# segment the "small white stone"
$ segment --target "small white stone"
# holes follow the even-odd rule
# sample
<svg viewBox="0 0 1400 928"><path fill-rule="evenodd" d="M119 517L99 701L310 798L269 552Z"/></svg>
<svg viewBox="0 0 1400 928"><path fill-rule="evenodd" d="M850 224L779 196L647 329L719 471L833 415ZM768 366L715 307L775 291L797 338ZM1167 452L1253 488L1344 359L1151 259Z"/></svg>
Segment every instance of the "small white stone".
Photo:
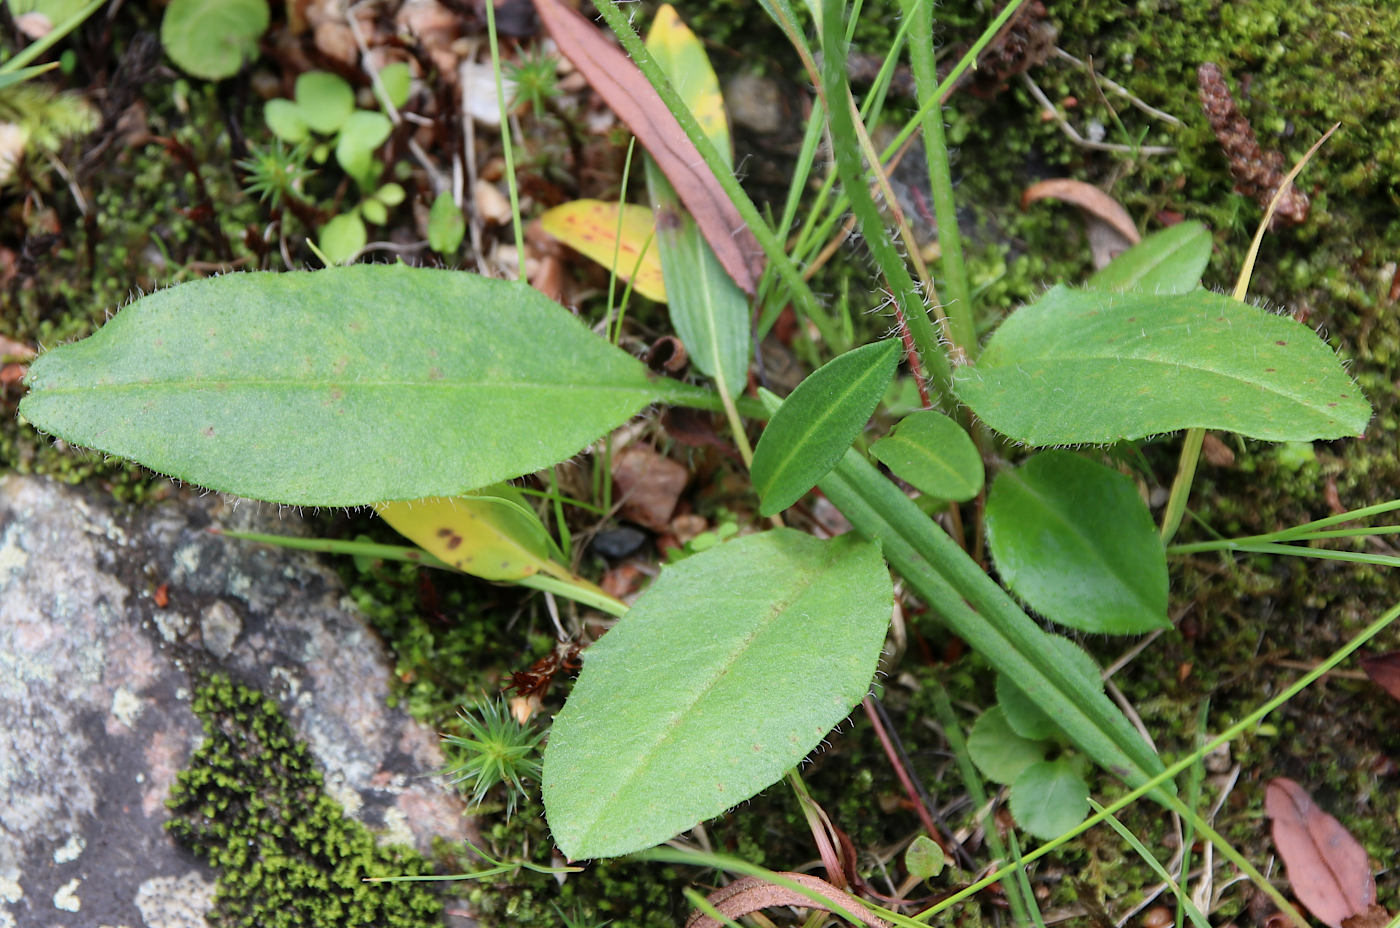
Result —
<svg viewBox="0 0 1400 928"><path fill-rule="evenodd" d="M200 626L205 649L218 659L222 660L228 657L242 628L242 620L232 607L220 599L211 604L200 616Z"/></svg>
<svg viewBox="0 0 1400 928"><path fill-rule="evenodd" d="M69 912L78 912L81 908L81 903L75 892L81 883L81 879L75 878L60 887L53 897L53 904L55 908Z"/></svg>
<svg viewBox="0 0 1400 928"><path fill-rule="evenodd" d="M144 709L144 700L122 685L114 692L110 713L123 725L129 729L134 730L136 720Z"/></svg>
<svg viewBox="0 0 1400 928"><path fill-rule="evenodd" d="M85 840L80 836L72 835L64 845L54 851L52 858L54 862L59 864L71 862L81 855L85 847Z"/></svg>

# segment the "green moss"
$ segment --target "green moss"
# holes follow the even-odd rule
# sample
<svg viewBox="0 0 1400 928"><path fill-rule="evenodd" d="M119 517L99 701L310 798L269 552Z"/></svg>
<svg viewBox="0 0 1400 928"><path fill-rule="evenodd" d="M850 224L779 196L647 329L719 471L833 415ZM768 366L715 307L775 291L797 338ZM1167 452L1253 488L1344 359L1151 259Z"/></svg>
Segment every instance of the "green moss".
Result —
<svg viewBox="0 0 1400 928"><path fill-rule="evenodd" d="M322 778L303 743L297 740L274 702L251 689L214 676L197 691L191 707L202 720L205 738L172 788L170 831L221 872L213 910L207 917L212 925L298 928L364 926L407 928L439 924L442 901L419 883L366 884L365 877L427 874L429 865L411 849L379 847L366 827L348 818L323 790Z"/></svg>

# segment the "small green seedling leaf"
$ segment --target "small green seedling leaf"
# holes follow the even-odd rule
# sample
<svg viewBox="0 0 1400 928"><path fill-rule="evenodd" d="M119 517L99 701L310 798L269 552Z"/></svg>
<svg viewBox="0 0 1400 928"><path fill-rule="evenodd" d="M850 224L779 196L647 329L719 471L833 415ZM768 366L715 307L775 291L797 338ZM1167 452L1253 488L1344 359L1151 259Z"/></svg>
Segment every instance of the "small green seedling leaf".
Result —
<svg viewBox="0 0 1400 928"><path fill-rule="evenodd" d="M466 230L465 220L450 191L443 191L435 199L429 212L428 235L429 245L436 252L444 256L455 254L461 246Z"/></svg>
<svg viewBox="0 0 1400 928"><path fill-rule="evenodd" d="M326 259L334 264L344 264L353 260L367 244L367 231L363 220L355 212L334 216L323 225L319 233L317 243Z"/></svg>
<svg viewBox="0 0 1400 928"><path fill-rule="evenodd" d="M407 103L411 89L411 67L405 62L393 62L381 69L379 73L380 82L390 103L397 108L401 108Z"/></svg>
<svg viewBox="0 0 1400 928"><path fill-rule="evenodd" d="M907 872L912 876L922 880L927 880L939 876L946 864L946 856L942 848L928 836L920 834L916 837L905 852L904 861Z"/></svg>
<svg viewBox="0 0 1400 928"><path fill-rule="evenodd" d="M1049 747L1048 742L1025 738L1015 732L1008 723L1004 710L998 706L987 710L977 719L969 733L967 744L970 756L976 766L988 779L1000 784L1009 785L1030 765L1043 760Z"/></svg>
<svg viewBox="0 0 1400 928"><path fill-rule="evenodd" d="M1121 292L1135 290L1156 294L1184 293L1196 289L1210 257L1213 243L1209 231L1200 222L1184 222L1150 235L1115 258L1090 278L1087 286L1092 289Z"/></svg>
<svg viewBox="0 0 1400 928"><path fill-rule="evenodd" d="M219 491L288 504L340 506L454 495L540 469L571 456L657 398L658 390L642 363L593 334L566 310L526 285L457 272L392 265L362 265L311 272L238 273L187 283L139 298L88 339L50 350L31 363L20 411L34 426L69 442L141 462L153 470Z"/></svg>
<svg viewBox="0 0 1400 928"><path fill-rule="evenodd" d="M360 211L365 220L377 225L381 225L387 221L387 209L383 203L374 198L368 198L360 203Z"/></svg>
<svg viewBox="0 0 1400 928"><path fill-rule="evenodd" d="M370 186L377 172L372 153L389 137L392 130L392 122L381 113L365 110L356 110L345 121L337 138L335 152L337 161L345 172L364 188Z"/></svg>
<svg viewBox="0 0 1400 928"><path fill-rule="evenodd" d="M893 587L877 546L850 535L824 542L794 530L782 529L736 539L667 567L619 623L585 653L583 670L563 711L555 718L544 757L543 796L549 826L562 853L571 860L622 855L658 844L742 802L773 783L811 751L868 691L891 615Z"/></svg>
<svg viewBox="0 0 1400 928"><path fill-rule="evenodd" d="M488 490L479 495L431 498L413 501L382 503L375 506L375 512L401 534L446 563L466 573L492 581L513 581L542 572L554 574L563 569L550 562L550 544L547 531L534 512L509 500L493 495Z"/></svg>
<svg viewBox="0 0 1400 928"><path fill-rule="evenodd" d="M1044 840L1052 840L1080 823L1088 812L1088 787L1083 778L1067 759L1059 758L1052 761L1039 761L1025 768L1011 785L1009 806L1014 819L1027 833Z"/></svg>
<svg viewBox="0 0 1400 928"><path fill-rule="evenodd" d="M965 501L973 498L981 491L984 481L984 469L981 457L967 432L950 418L935 410L918 410L905 417L888 436L874 443L870 449L871 455L886 465L897 476L925 494L939 499Z"/></svg>
<svg viewBox="0 0 1400 928"><path fill-rule="evenodd" d="M301 109L294 101L283 98L268 100L264 107L264 120L273 133L279 138L292 145L297 145L309 138L309 128Z"/></svg>
<svg viewBox="0 0 1400 928"><path fill-rule="evenodd" d="M387 206L392 207L400 204L406 199L406 192L402 186L397 183L391 182L383 185L375 192L374 198Z"/></svg>
<svg viewBox="0 0 1400 928"><path fill-rule="evenodd" d="M1036 610L1061 625L1085 631L1113 634L1133 634L1167 626L1168 579L1165 551L1150 514L1129 477L1068 451L1047 451L1033 457L1020 468L1004 470L995 480L989 493L985 516L988 546L1003 582Z"/></svg>
<svg viewBox="0 0 1400 928"><path fill-rule="evenodd" d="M268 27L271 15L266 0L172 0L165 12L161 26L161 43L174 62L190 75L209 80L219 80L235 75L247 62L257 58L259 38Z"/></svg>
<svg viewBox="0 0 1400 928"><path fill-rule="evenodd" d="M354 92L348 83L337 75L324 71L308 71L298 77L295 84L294 99L309 128L324 135L334 134L344 125L355 109Z"/></svg>
<svg viewBox="0 0 1400 928"><path fill-rule="evenodd" d="M892 377L900 356L900 342L894 338L860 347L831 360L801 382L773 416L756 446L751 471L753 485L761 500L760 514L771 516L794 504L835 466L868 421Z"/></svg>
<svg viewBox="0 0 1400 928"><path fill-rule="evenodd" d="M1309 329L1294 321L1205 290L1160 296L1139 291L1120 294L1055 287L1035 303L1016 312L996 331L975 367L962 368L955 391L989 426L1014 439L1033 445L1108 443L1187 428L1222 429L1269 441L1329 439L1362 434L1372 410L1328 346Z"/></svg>

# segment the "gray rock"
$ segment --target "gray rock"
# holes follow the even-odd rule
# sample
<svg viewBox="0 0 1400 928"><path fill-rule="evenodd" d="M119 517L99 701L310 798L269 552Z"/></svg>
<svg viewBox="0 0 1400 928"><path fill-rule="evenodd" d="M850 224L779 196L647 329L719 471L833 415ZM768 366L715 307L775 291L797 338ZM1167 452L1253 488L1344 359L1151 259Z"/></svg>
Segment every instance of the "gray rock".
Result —
<svg viewBox="0 0 1400 928"><path fill-rule="evenodd" d="M165 834L165 798L202 732L188 705L196 671L217 671L274 696L323 769L327 788L353 816L389 840L428 850L435 835L456 841L468 836L463 803L429 774L444 763L435 734L386 704L391 667L383 644L344 601L337 577L307 554L235 541L208 532L209 527L297 534L301 523L268 507L183 495L177 501L128 511L71 488L36 478L0 477L0 928L109 925L202 926L217 876Z"/></svg>

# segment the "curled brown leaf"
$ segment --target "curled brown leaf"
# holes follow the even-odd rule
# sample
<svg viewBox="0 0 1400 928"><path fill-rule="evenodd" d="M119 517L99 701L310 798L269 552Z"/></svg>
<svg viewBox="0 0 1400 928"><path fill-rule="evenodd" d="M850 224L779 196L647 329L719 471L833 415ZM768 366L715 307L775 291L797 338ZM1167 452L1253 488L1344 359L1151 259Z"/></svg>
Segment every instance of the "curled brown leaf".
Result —
<svg viewBox="0 0 1400 928"><path fill-rule="evenodd" d="M749 876L740 878L709 895L706 900L725 917L734 920L769 907L791 906L828 911L843 910L871 928L888 928L889 923L868 912L857 898L837 888L825 880L805 874L786 872L779 875L829 900L833 905L824 905L808 895L790 887L774 884L758 877ZM685 928L720 928L722 922L696 909L687 920Z"/></svg>
<svg viewBox="0 0 1400 928"><path fill-rule="evenodd" d="M1130 215L1116 200L1094 185L1067 178L1052 178L1030 185L1023 193L1021 200L1022 210L1039 199L1053 198L1072 204L1106 223L1130 244L1136 244L1140 239L1140 235Z"/></svg>
<svg viewBox="0 0 1400 928"><path fill-rule="evenodd" d="M761 251L754 236L703 161L699 153L651 85L623 51L611 44L585 17L557 0L535 0L537 13L562 54L567 57L642 144L666 176L723 267L746 293L753 294L763 266Z"/></svg>
<svg viewBox="0 0 1400 928"><path fill-rule="evenodd" d="M1266 788L1265 809L1272 821L1272 833L1295 897L1317 918L1332 928L1342 928L1345 920L1366 912L1376 899L1376 887L1367 852L1336 819L1316 806L1311 797L1298 783L1286 778L1274 778Z"/></svg>

